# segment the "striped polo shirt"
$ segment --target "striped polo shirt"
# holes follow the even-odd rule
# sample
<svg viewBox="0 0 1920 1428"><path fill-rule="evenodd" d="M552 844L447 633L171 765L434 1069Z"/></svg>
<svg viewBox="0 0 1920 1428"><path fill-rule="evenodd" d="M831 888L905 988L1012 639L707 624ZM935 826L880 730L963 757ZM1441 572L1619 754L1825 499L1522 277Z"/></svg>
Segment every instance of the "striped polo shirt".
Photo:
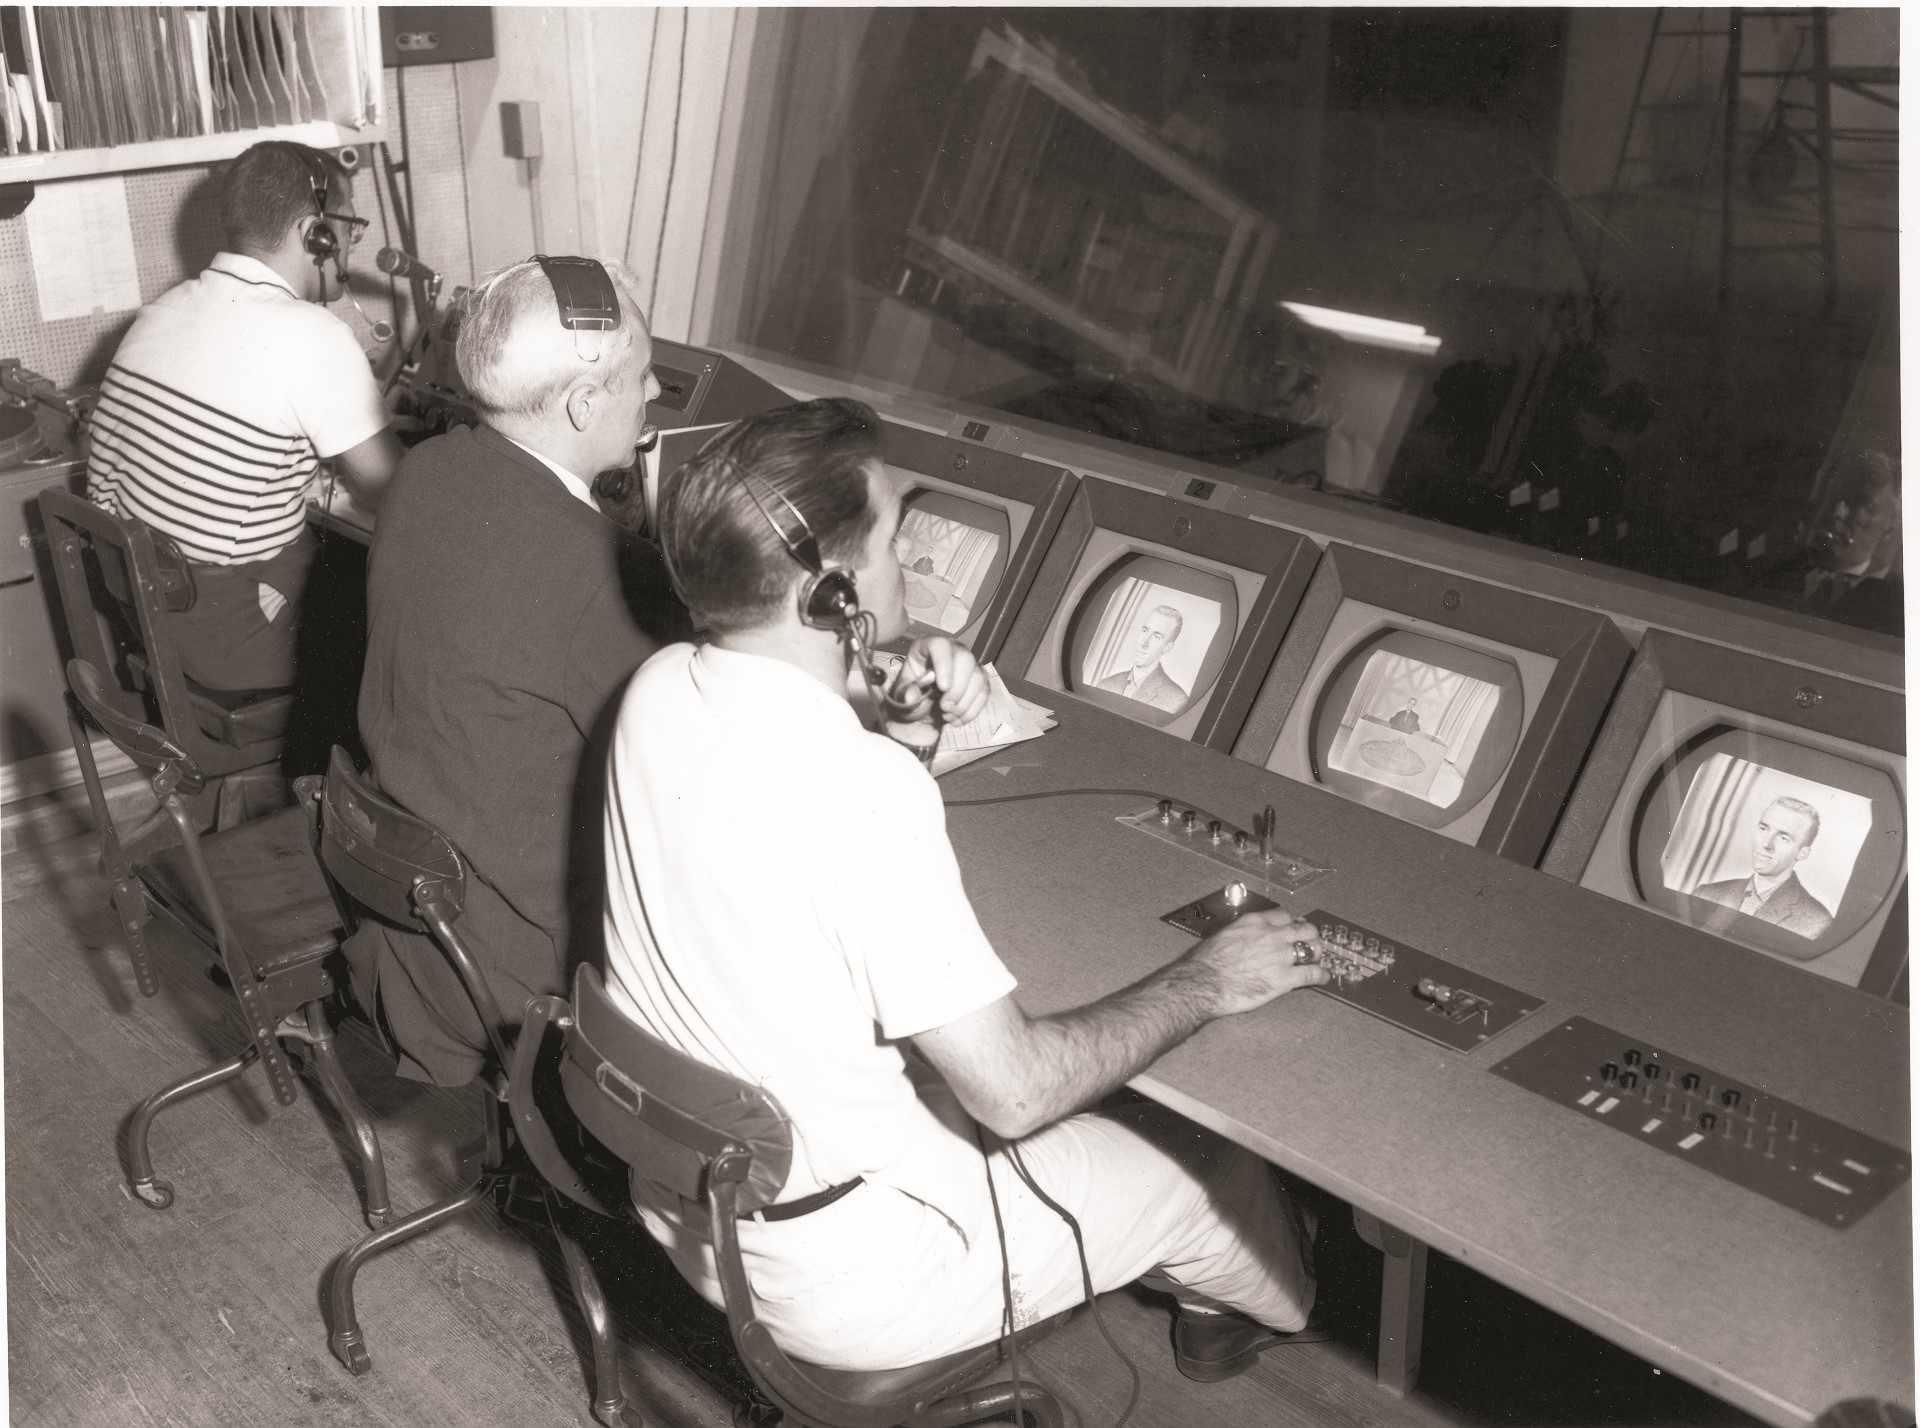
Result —
<svg viewBox="0 0 1920 1428"><path fill-rule="evenodd" d="M320 462L377 435L390 421L365 356L347 325L323 308L300 299L272 269L248 256L222 251L205 270L142 308L114 356L90 423L88 497L111 512L138 517L176 541L189 559L215 565L267 559L297 539L303 527L305 501Z"/></svg>

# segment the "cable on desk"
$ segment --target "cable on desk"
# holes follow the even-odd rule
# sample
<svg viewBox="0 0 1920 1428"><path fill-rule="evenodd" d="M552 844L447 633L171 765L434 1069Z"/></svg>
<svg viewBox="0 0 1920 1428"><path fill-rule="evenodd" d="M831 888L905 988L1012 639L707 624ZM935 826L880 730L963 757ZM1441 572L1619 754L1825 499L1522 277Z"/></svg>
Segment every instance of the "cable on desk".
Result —
<svg viewBox="0 0 1920 1428"><path fill-rule="evenodd" d="M1144 798L1156 803L1171 796L1148 790L1136 788L1071 787L974 799L946 799L944 805L950 808L984 806L1060 797L1081 796L1119 796ZM1233 827L1233 821L1222 817L1199 805L1183 799L1172 799L1179 807L1192 809L1196 815L1209 820L1216 819Z"/></svg>

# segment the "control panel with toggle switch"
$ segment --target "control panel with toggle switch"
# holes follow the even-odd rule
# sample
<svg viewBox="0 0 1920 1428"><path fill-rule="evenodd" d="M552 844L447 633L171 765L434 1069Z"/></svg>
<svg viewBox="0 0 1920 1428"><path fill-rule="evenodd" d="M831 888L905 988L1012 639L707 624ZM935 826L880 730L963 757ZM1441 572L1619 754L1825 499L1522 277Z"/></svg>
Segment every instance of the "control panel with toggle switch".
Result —
<svg viewBox="0 0 1920 1428"><path fill-rule="evenodd" d="M1315 989L1420 1036L1459 1051L1468 1051L1540 1007L1541 999L1317 909L1304 915L1319 931L1309 945L1314 959L1327 968L1332 980ZM1278 905L1273 900L1237 881L1164 914L1162 920L1198 937L1209 936L1242 915Z"/></svg>
<svg viewBox="0 0 1920 1428"><path fill-rule="evenodd" d="M1581 1017L1571 1018L1490 1068L1496 1074L1662 1151L1800 1212L1840 1227L1852 1224L1910 1178L1909 1153L1726 1075Z"/></svg>
<svg viewBox="0 0 1920 1428"><path fill-rule="evenodd" d="M1290 894L1303 888L1332 870L1299 854L1275 846L1273 809L1254 816L1252 830L1236 828L1198 809L1181 806L1162 798L1153 808L1117 817L1121 824L1204 857L1226 870L1232 879L1251 889Z"/></svg>

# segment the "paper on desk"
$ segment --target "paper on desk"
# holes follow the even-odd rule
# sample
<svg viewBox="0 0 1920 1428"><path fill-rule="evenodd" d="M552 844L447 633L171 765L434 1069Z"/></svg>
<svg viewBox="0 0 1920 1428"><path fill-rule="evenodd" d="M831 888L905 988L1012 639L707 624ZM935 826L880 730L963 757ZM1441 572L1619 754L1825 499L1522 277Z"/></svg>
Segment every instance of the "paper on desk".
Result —
<svg viewBox="0 0 1920 1428"><path fill-rule="evenodd" d="M41 183L25 214L42 321L54 321L134 308L140 305L140 292L124 178L112 175Z"/></svg>

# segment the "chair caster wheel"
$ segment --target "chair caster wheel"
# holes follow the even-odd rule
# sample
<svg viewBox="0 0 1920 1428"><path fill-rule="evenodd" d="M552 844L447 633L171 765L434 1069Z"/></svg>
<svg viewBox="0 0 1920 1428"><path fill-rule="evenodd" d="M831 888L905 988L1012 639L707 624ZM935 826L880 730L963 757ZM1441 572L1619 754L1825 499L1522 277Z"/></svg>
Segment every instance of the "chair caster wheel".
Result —
<svg viewBox="0 0 1920 1428"><path fill-rule="evenodd" d="M370 1356L357 1335L350 1337L337 1335L330 1338L329 1347L337 1359L355 1376L362 1376L370 1372L372 1365Z"/></svg>
<svg viewBox="0 0 1920 1428"><path fill-rule="evenodd" d="M174 1191L169 1182L157 1178L134 1182L130 1187L133 1193L139 1200L150 1208L158 1210L164 1210L170 1207L174 1200Z"/></svg>

